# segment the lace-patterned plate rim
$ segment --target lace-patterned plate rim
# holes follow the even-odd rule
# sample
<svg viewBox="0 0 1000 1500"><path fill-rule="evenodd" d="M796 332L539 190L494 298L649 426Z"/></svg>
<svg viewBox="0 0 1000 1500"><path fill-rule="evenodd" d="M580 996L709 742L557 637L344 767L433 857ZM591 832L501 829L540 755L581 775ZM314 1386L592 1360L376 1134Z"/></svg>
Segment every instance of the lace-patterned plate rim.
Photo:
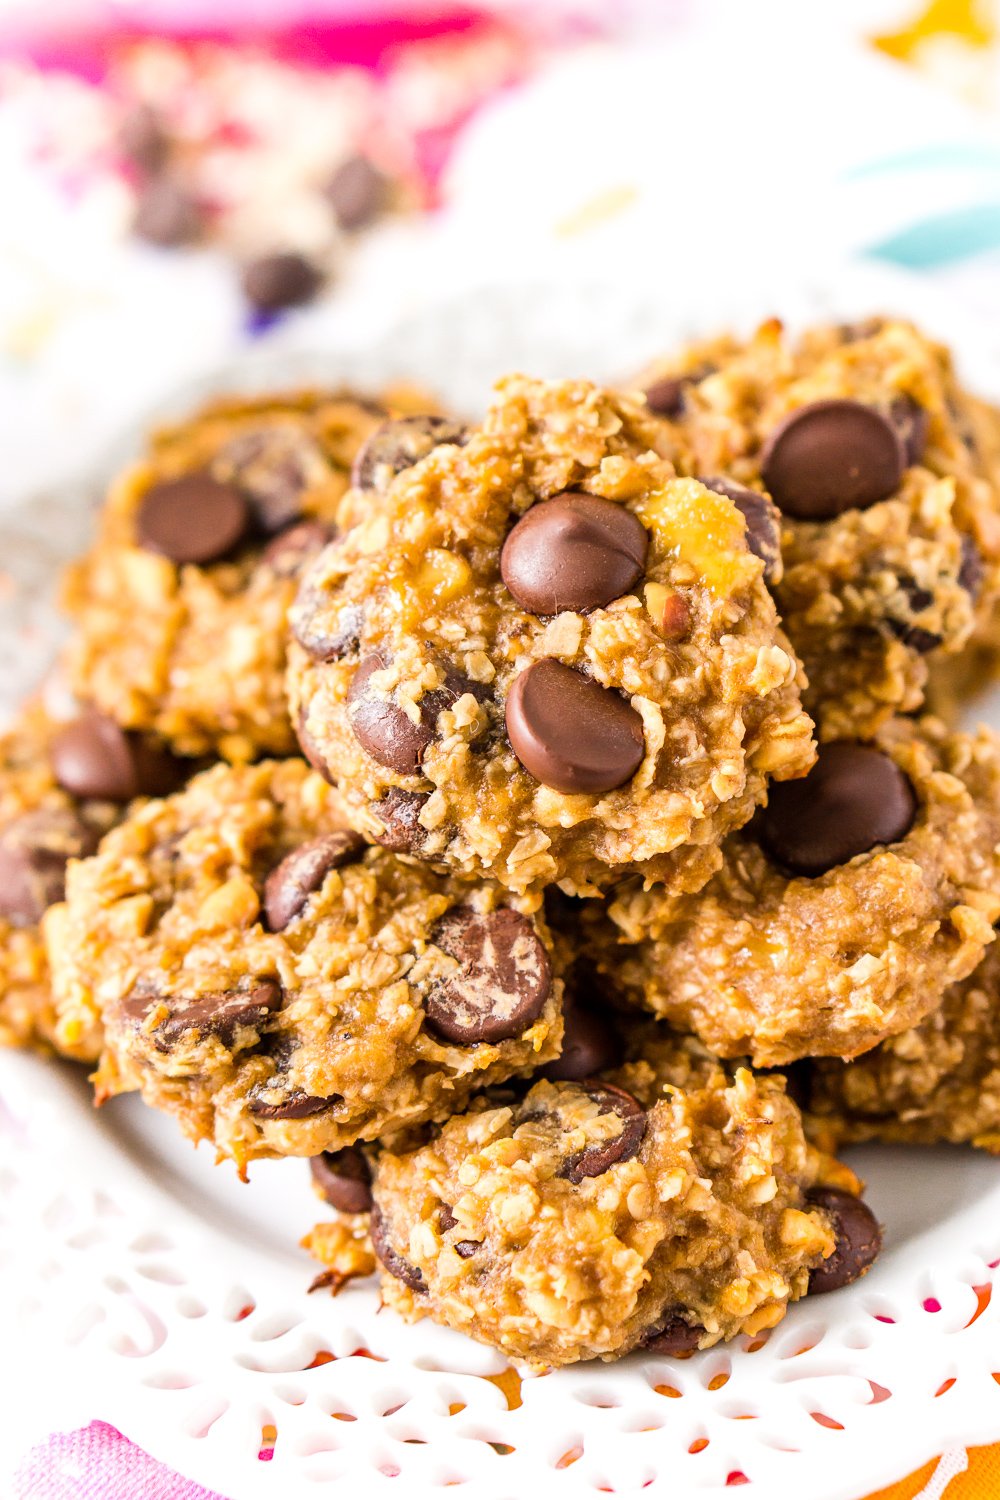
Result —
<svg viewBox="0 0 1000 1500"><path fill-rule="evenodd" d="M278 1483L305 1497L340 1479L379 1493L437 1494L446 1486L498 1500L550 1483L562 1495L635 1494L669 1474L673 1493L721 1496L740 1486L771 1499L856 1500L953 1445L1000 1438L1000 1361L993 1282L1000 1255L1000 1178L993 1160L970 1152L865 1150L853 1158L888 1229L885 1256L869 1277L844 1293L799 1304L772 1335L677 1362L636 1356L617 1366L583 1366L524 1381L505 1373L502 1357L427 1322L408 1327L380 1307L371 1285L352 1287L335 1300L306 1293L312 1267L295 1242L321 1213L301 1162L259 1163L247 1187L133 1099L94 1113L81 1072L10 1054L0 1059L0 1265L17 1294L10 1335L11 1368L24 1372L25 1401L43 1392L55 1425L102 1416L167 1464L235 1500L273 1494ZM622 287L598 297L592 287L505 288L406 318L333 355L288 343L179 395L157 418L174 416L211 391L347 379L371 389L393 378L421 379L459 409L474 411L505 367L615 378L679 339L729 323L742 327L776 309L794 320L853 317L885 309L909 314L955 344L976 387L1000 392L1000 351L982 350L960 319L916 283L867 271L840 273L820 285L749 291L674 315L663 296ZM56 617L39 599L67 550L79 544L79 495L66 493L0 518L0 531L25 591L0 607L0 642L16 627L38 671L44 663Z"/></svg>

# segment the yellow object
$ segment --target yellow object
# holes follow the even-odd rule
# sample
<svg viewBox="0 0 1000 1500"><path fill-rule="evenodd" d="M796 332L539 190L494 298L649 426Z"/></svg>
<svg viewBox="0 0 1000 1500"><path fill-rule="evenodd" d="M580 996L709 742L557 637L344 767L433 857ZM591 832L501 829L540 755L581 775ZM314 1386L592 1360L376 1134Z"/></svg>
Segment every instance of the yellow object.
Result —
<svg viewBox="0 0 1000 1500"><path fill-rule="evenodd" d="M996 1500L1000 1493L1000 1444L987 1447L971 1448L965 1454L967 1466L964 1471L956 1473L941 1486L942 1472L947 1473L946 1464L954 1468L951 1457L933 1460L907 1479L885 1488L870 1496L867 1500L924 1500L924 1495L935 1500Z"/></svg>
<svg viewBox="0 0 1000 1500"><path fill-rule="evenodd" d="M997 25L995 7L991 0L931 0L910 24L896 32L873 38L875 46L890 56L905 62L914 61L925 43L944 37L956 38L974 48L985 48L993 43L997 35Z"/></svg>

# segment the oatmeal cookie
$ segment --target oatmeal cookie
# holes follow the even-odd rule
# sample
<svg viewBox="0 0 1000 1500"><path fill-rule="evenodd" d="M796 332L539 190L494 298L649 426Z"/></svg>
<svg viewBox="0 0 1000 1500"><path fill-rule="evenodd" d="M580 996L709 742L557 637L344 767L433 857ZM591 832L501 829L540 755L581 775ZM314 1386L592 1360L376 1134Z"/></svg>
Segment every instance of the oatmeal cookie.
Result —
<svg viewBox="0 0 1000 1500"><path fill-rule="evenodd" d="M27 705L0 741L0 1044L18 1046L55 1046L66 1055L82 1061L95 1061L100 1047L99 1027L87 1026L57 1038L57 1022L40 924L47 908L62 899L67 862L93 853L103 833L122 816L124 805L139 795L173 788L183 778L184 767L159 747L122 732L113 723L89 711L70 721L56 721L38 700Z"/></svg>
<svg viewBox="0 0 1000 1500"><path fill-rule="evenodd" d="M824 1060L811 1068L808 1095L810 1133L827 1138L848 1141L878 1140L916 1144L966 1143L1000 1154L1000 947L994 945L974 973L948 990L941 1005L914 1028L892 1038L848 1065Z"/></svg>
<svg viewBox="0 0 1000 1500"><path fill-rule="evenodd" d="M416 1150L378 1150L373 1159L371 1242L381 1266L384 1301L407 1317L430 1316L536 1367L593 1358L613 1360L633 1349L676 1355L775 1325L792 1299L845 1284L867 1269L879 1249L880 1233L851 1172L806 1143L799 1115L779 1076L756 1076L744 1067L728 1071L697 1044L654 1026L643 1037L642 1059L598 1079L536 1083L524 1096L502 1088L479 1097Z"/></svg>
<svg viewBox="0 0 1000 1500"><path fill-rule="evenodd" d="M1000 914L1000 742L986 730L974 735L951 732L928 716L919 722L900 719L884 727L869 744L843 740L822 745L816 766L807 777L772 789L770 804L754 823L725 843L723 867L699 894L672 902L632 881L617 891L606 910L592 903L584 919L590 956L612 990L698 1036L720 1056L750 1056L757 1066L773 1066L811 1054L851 1057L916 1024L939 1003L946 988L969 974L982 958Z"/></svg>
<svg viewBox="0 0 1000 1500"><path fill-rule="evenodd" d="M651 407L665 416L684 472L768 492L782 511L782 573L772 582L779 612L810 681L805 701L825 737L870 734L894 712L909 712L922 705L930 660L960 653L1000 596L1000 475L986 407L967 395L955 377L949 354L905 322L878 319L849 327L818 328L793 344L773 319L744 344L728 338L697 346L644 378Z"/></svg>
<svg viewBox="0 0 1000 1500"><path fill-rule="evenodd" d="M533 1069L559 1052L561 985L550 959L551 942L536 903L509 897L492 884L461 885L376 849L347 827L337 792L298 759L239 767L219 766L198 776L179 795L145 806L106 837L97 856L70 869L66 903L50 911L46 924L53 980L66 1021L103 1018L106 1044L95 1080L100 1097L138 1088L147 1102L177 1116L192 1139L209 1138L240 1165L257 1156L317 1154L461 1108L476 1087Z"/></svg>
<svg viewBox="0 0 1000 1500"><path fill-rule="evenodd" d="M559 881L568 891L594 892L630 870L675 889L696 889L716 865L721 836L749 819L769 780L803 774L813 759L810 722L799 704L799 667L783 636L762 577L770 534L759 516L752 526L729 496L677 477L657 448L667 429L639 404L581 382L549 383L514 377L503 382L482 426L443 439L415 464L398 459L388 465L380 507L323 552L304 576L292 617L296 643L290 654L290 697L303 748L336 781L359 827L377 841L466 876L488 874L517 892Z"/></svg>
<svg viewBox="0 0 1000 1500"><path fill-rule="evenodd" d="M284 697L286 619L301 565L336 533L356 453L386 415L379 406L345 392L213 402L184 423L153 434L147 454L113 485L101 518L98 540L88 555L67 572L63 602L77 625L67 664L74 688L125 727L155 731L186 755L214 754L237 762L296 749Z"/></svg>

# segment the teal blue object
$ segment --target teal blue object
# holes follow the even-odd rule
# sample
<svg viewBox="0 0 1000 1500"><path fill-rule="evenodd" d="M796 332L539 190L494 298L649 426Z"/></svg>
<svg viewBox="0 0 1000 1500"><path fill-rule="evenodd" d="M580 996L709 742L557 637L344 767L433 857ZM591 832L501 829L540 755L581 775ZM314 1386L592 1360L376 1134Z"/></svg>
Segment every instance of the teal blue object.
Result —
<svg viewBox="0 0 1000 1500"><path fill-rule="evenodd" d="M844 180L853 181L892 172L902 172L944 169L948 170L963 169L1000 171L1000 150L990 146L978 144L952 143L918 147L863 163L848 170L844 175Z"/></svg>
<svg viewBox="0 0 1000 1500"><path fill-rule="evenodd" d="M928 270L947 266L984 252L1000 248L1000 203L988 203L955 210L922 220L868 247L866 253L879 259L912 269Z"/></svg>

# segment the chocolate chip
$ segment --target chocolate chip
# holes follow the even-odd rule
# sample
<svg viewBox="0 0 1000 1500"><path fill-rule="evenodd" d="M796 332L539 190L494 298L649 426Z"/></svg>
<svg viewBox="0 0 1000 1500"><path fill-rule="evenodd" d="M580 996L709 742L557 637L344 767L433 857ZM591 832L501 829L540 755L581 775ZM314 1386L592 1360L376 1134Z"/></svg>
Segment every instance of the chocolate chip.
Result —
<svg viewBox="0 0 1000 1500"><path fill-rule="evenodd" d="M777 863L795 875L816 877L880 845L891 844L907 836L917 812L916 796L907 777L889 756L875 747L851 742L833 742L821 746L816 764L804 779L772 784L768 803L759 824L761 846Z"/></svg>
<svg viewBox="0 0 1000 1500"><path fill-rule="evenodd" d="M427 835L427 831L419 821L419 815L428 798L428 794L414 793L398 787L390 787L372 809L383 824L383 833L373 835L380 846L394 853L413 853L419 850Z"/></svg>
<svg viewBox="0 0 1000 1500"><path fill-rule="evenodd" d="M481 1242L473 1240L459 1240L451 1246L462 1259L468 1259L474 1256L482 1247ZM438 1230L442 1236L456 1226L458 1222L448 1205L443 1205L438 1215Z"/></svg>
<svg viewBox="0 0 1000 1500"><path fill-rule="evenodd" d="M374 1252L384 1269L391 1275L418 1293L425 1293L427 1289L423 1273L402 1256L390 1243L387 1226L382 1212L377 1203L373 1203L370 1222L370 1235Z"/></svg>
<svg viewBox="0 0 1000 1500"><path fill-rule="evenodd" d="M418 463L441 444L464 444L468 436L466 429L453 419L434 415L415 415L386 421L372 433L357 455L352 470L353 488L384 493L398 474Z"/></svg>
<svg viewBox="0 0 1000 1500"><path fill-rule="evenodd" d="M452 908L435 924L429 939L460 965L458 971L434 983L425 1000L426 1025L439 1036L458 1045L471 1045L482 1042L494 1043L523 1034L540 1016L551 989L551 969L548 956L528 917L505 906L484 915L465 906Z"/></svg>
<svg viewBox="0 0 1000 1500"><path fill-rule="evenodd" d="M298 1120L311 1117L328 1109L341 1102L341 1096L321 1097L310 1095L299 1089L294 1089L282 1092L281 1084L273 1078L266 1083L254 1085L248 1096L248 1110L255 1118L267 1120ZM265 1096L278 1094L275 1100Z"/></svg>
<svg viewBox="0 0 1000 1500"><path fill-rule="evenodd" d="M911 578L898 579L898 587L906 602L906 616L886 616L886 623L891 633L904 644L919 654L926 654L942 645L942 636L916 624L913 617L930 607L934 599L934 595Z"/></svg>
<svg viewBox="0 0 1000 1500"><path fill-rule="evenodd" d="M683 410L685 386L689 383L686 376L667 376L659 379L645 389L646 402L649 410L658 415L673 417L679 416Z"/></svg>
<svg viewBox="0 0 1000 1500"><path fill-rule="evenodd" d="M370 1186L371 1172L367 1159L357 1146L349 1146L335 1152L325 1152L309 1160L312 1178L328 1204L338 1211L347 1214L359 1214L369 1212L372 1206Z"/></svg>
<svg viewBox="0 0 1000 1500"><path fill-rule="evenodd" d="M140 193L136 203L133 224L134 232L141 238L160 247L172 248L198 241L205 227L203 211L192 195L180 184L167 177L156 177L150 181Z"/></svg>
<svg viewBox="0 0 1000 1500"><path fill-rule="evenodd" d="M518 604L536 615L553 615L565 610L584 612L603 607L632 589L644 572L649 539L644 527L629 510L613 501L583 492L565 493L533 505L512 528L501 551L500 566L504 584Z"/></svg>
<svg viewBox="0 0 1000 1500"><path fill-rule="evenodd" d="M321 662L335 661L356 650L359 645L364 613L361 604L348 604L343 606L332 619L320 614L321 597L307 579L300 587L298 598L291 612L292 633L297 641L314 660Z"/></svg>
<svg viewBox="0 0 1000 1500"><path fill-rule="evenodd" d="M122 1018L141 1025L150 1013L162 1006L168 1007L168 1014L156 1024L154 1033L157 1043L167 1049L196 1031L202 1036L214 1036L226 1047L232 1048L241 1030L253 1030L259 1034L269 1016L281 1008L283 1001L281 989L276 980L262 979L245 988L205 993L197 996L161 995L138 989L121 1001L120 1012Z"/></svg>
<svg viewBox="0 0 1000 1500"><path fill-rule="evenodd" d="M740 485L722 476L699 477L699 482L709 489L731 499L743 516L746 527L745 537L749 550L764 562L764 580L768 584L778 581L781 569L781 516L777 508L769 498L759 492Z"/></svg>
<svg viewBox="0 0 1000 1500"><path fill-rule="evenodd" d="M900 393L890 401L888 409L889 419L895 428L903 447L905 465L909 467L919 464L922 460L926 446L929 426L929 413L908 393Z"/></svg>
<svg viewBox="0 0 1000 1500"><path fill-rule="evenodd" d="M646 1131L647 1117L639 1102L624 1090L609 1084L595 1082L584 1088L589 1097L600 1105L600 1114L615 1113L625 1124L619 1135L605 1142L588 1147L567 1157L556 1175L578 1185L586 1178L599 1176L615 1165L634 1158L640 1147Z"/></svg>
<svg viewBox="0 0 1000 1500"><path fill-rule="evenodd" d="M402 775L413 774L418 771L426 751L434 739L439 715L468 692L482 702L488 691L482 684L474 683L450 665L444 669L443 687L424 694L418 702L419 719L416 723L395 700L376 691L371 684L372 677L385 669L386 664L382 656L372 653L361 661L350 683L347 699L352 729L359 743L378 763Z"/></svg>
<svg viewBox="0 0 1000 1500"><path fill-rule="evenodd" d="M358 859L366 847L363 837L350 830L339 830L307 841L288 854L268 876L264 885L264 906L268 929L272 932L282 932L303 910L310 895L321 888L328 873Z"/></svg>
<svg viewBox="0 0 1000 1500"><path fill-rule="evenodd" d="M194 473L153 485L143 496L136 518L136 534L140 546L165 556L177 564L206 564L219 560L234 550L248 533L252 518L248 500L236 486L220 483L205 473Z"/></svg>
<svg viewBox="0 0 1000 1500"><path fill-rule="evenodd" d="M854 1282L867 1272L881 1250L882 1231L873 1213L863 1201L849 1193L831 1188L817 1188L808 1193L807 1202L812 1207L821 1209L829 1216L836 1239L836 1247L832 1255L811 1271L809 1279L809 1294L818 1294L837 1290Z"/></svg>
<svg viewBox="0 0 1000 1500"><path fill-rule="evenodd" d="M623 1043L610 1013L593 1004L575 999L564 1005L564 1030L561 1055L540 1070L540 1076L552 1081L578 1081L595 1076L620 1065L623 1057Z"/></svg>
<svg viewBox="0 0 1000 1500"><path fill-rule="evenodd" d="M903 442L892 421L874 407L846 398L819 401L793 411L772 431L762 451L761 468L765 485L784 514L807 520L831 519L850 509L864 509L888 497L898 488L906 462Z"/></svg>
<svg viewBox="0 0 1000 1500"><path fill-rule="evenodd" d="M71 858L81 858L93 853L98 843L98 835L70 808L39 808L10 822L0 833L0 915L17 927L32 925L40 920L47 908L63 898L66 863Z"/></svg>
<svg viewBox="0 0 1000 1500"><path fill-rule="evenodd" d="M157 173L164 167L169 153L170 141L159 114L147 104L140 103L131 107L126 113L119 128L118 141L119 148L128 161L143 172L150 174Z"/></svg>
<svg viewBox="0 0 1000 1500"><path fill-rule="evenodd" d="M262 564L268 567L279 577L296 577L303 569L335 535L335 529L317 520L306 520L292 525L275 536L262 553Z"/></svg>
<svg viewBox="0 0 1000 1500"><path fill-rule="evenodd" d="M688 1354L696 1349L705 1330L703 1325L689 1323L680 1312L671 1310L655 1326L642 1336L640 1347L651 1352L673 1357Z"/></svg>
<svg viewBox="0 0 1000 1500"><path fill-rule="evenodd" d="M325 193L341 228L349 232L368 226L386 207L389 195L389 179L365 157L358 155L343 162L334 173Z"/></svg>
<svg viewBox="0 0 1000 1500"><path fill-rule="evenodd" d="M961 559L957 582L975 601L978 596L985 573L985 565L980 551L975 541L970 535L963 533L961 537Z"/></svg>
<svg viewBox="0 0 1000 1500"><path fill-rule="evenodd" d="M217 454L215 462L223 477L236 485L251 501L257 525L270 536L301 518L303 496L317 476L322 480L328 472L323 454L314 440L294 427L279 424L241 432Z"/></svg>
<svg viewBox="0 0 1000 1500"><path fill-rule="evenodd" d="M333 779L320 748L307 728L305 710L300 708L295 726L296 736L298 743L303 755L311 767L321 775L324 779L332 784Z"/></svg>
<svg viewBox="0 0 1000 1500"><path fill-rule="evenodd" d="M122 730L113 720L95 711L88 711L60 729L52 741L49 754L52 773L63 789L80 798L125 803L138 796L162 796L176 790L188 773L190 767L167 751L135 733Z"/></svg>
<svg viewBox="0 0 1000 1500"><path fill-rule="evenodd" d="M633 776L645 754L642 718L621 695L557 660L546 658L532 664L514 680L507 697L505 718L508 736L515 755L527 771L542 784L559 792L600 794L621 786Z"/></svg>
<svg viewBox="0 0 1000 1500"><path fill-rule="evenodd" d="M296 252L280 252L260 257L246 265L242 275L242 285L245 296L254 308L262 312L274 312L309 302L319 290L324 279L321 270L304 256Z"/></svg>

